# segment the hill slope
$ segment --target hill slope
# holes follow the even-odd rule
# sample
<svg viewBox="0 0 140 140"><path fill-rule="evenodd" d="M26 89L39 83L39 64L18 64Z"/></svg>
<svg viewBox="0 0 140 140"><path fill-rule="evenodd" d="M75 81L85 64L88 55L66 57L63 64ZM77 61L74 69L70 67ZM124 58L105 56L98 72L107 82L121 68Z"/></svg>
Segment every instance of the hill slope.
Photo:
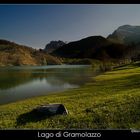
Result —
<svg viewBox="0 0 140 140"><path fill-rule="evenodd" d="M20 45L17 44L6 40L0 40L0 66L15 65L41 65L54 64L58 64L62 63L56 58L41 51L36 50L32 48L26 46Z"/></svg>

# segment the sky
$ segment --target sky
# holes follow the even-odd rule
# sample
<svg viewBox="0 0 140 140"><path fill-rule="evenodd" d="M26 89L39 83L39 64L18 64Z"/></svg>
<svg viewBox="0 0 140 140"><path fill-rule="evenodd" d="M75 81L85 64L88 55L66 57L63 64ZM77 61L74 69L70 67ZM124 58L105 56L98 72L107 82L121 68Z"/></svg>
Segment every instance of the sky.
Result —
<svg viewBox="0 0 140 140"><path fill-rule="evenodd" d="M32 5L30 4L26 4L22 5L18 4L14 5L15 4L7 5L9 4L4 5L0 4L0 39L4 39L35 48L45 48L46 44L53 40L60 40L69 42L79 40L86 37L90 36L99 35L106 37L110 34L116 29L120 26L127 24L132 25L140 25L140 4L39 4L41 5L36 4Z"/></svg>

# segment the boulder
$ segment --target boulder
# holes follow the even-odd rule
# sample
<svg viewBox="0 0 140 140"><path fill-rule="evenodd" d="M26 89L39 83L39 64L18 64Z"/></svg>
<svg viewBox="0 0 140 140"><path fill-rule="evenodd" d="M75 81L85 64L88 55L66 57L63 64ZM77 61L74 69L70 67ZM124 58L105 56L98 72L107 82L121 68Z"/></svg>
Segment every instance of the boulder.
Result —
<svg viewBox="0 0 140 140"><path fill-rule="evenodd" d="M42 105L34 109L33 111L37 112L36 113L48 116L59 115L67 115L68 113L68 112L64 105L62 104L49 104L47 105Z"/></svg>

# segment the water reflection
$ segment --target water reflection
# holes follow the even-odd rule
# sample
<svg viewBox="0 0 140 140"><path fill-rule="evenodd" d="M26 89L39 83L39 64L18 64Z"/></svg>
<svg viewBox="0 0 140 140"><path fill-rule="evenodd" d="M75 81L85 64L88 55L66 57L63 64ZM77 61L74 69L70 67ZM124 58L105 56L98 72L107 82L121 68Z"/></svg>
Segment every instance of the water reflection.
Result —
<svg viewBox="0 0 140 140"><path fill-rule="evenodd" d="M90 67L91 66L76 66L62 65L60 66L56 66L32 67L16 67L0 68L0 104L3 104L16 101L35 96L45 95L52 92L58 91L62 91L66 89L75 88L85 83L90 80L90 78L93 74L93 72Z"/></svg>

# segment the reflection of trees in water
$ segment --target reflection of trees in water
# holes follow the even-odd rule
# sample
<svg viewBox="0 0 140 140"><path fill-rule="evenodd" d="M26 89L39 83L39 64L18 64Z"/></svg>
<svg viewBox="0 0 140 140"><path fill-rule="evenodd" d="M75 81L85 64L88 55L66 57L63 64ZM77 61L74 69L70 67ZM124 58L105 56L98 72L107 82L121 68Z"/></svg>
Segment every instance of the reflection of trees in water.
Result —
<svg viewBox="0 0 140 140"><path fill-rule="evenodd" d="M90 78L93 73L94 72L87 68L73 68L75 69L68 68L70 69L55 69L43 70L43 73L42 71L38 72L40 71L37 72L40 73L40 81L41 79L43 80L45 78L47 82L53 85L62 85L66 83L78 85L82 85L88 81L89 81Z"/></svg>
<svg viewBox="0 0 140 140"><path fill-rule="evenodd" d="M71 69L73 68L60 69L60 68L58 69L29 69L11 70L5 69L7 70L1 70L0 73L0 89L7 89L19 86L20 85L29 83L35 80L39 80L41 81L45 79L46 79L47 82L53 85L62 85L66 83L72 84L81 85L85 83L89 80L89 78L92 74L93 72L87 68L77 68Z"/></svg>
<svg viewBox="0 0 140 140"><path fill-rule="evenodd" d="M16 72L10 71L0 71L0 89L7 89L18 86L19 85L26 83L31 81L31 73L29 72L24 72L20 71Z"/></svg>

